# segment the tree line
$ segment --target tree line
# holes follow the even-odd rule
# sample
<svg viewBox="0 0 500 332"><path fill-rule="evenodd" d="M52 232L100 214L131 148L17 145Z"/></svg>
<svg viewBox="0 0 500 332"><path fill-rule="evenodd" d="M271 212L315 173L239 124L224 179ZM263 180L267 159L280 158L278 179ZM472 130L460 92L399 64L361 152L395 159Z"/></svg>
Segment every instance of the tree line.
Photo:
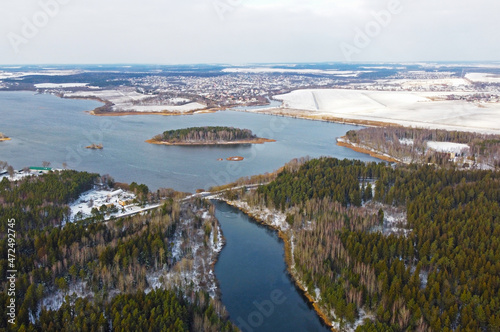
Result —
<svg viewBox="0 0 500 332"><path fill-rule="evenodd" d="M155 136L153 139L158 141L162 141L171 143L188 142L210 142L225 141L229 142L233 141L254 139L257 138L252 132L251 130L231 127L211 126L205 127L195 127L165 131L163 134Z"/></svg>

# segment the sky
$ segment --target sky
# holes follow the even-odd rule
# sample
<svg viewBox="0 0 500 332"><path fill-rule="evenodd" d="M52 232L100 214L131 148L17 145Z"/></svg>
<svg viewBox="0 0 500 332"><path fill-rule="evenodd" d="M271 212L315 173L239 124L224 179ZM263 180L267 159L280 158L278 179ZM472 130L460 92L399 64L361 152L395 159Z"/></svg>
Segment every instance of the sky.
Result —
<svg viewBox="0 0 500 332"><path fill-rule="evenodd" d="M116 63L173 64L211 63L237 64L258 63L335 62L490 61L500 61L500 18L500 0L366 0L142 0L0 0L0 64L112 64Z"/></svg>

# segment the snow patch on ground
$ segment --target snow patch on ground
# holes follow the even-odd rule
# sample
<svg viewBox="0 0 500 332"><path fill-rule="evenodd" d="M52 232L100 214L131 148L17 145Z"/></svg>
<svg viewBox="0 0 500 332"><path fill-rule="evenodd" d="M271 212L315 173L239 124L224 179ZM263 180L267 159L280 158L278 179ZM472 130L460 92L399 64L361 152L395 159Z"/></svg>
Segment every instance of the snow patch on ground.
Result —
<svg viewBox="0 0 500 332"><path fill-rule="evenodd" d="M54 70L50 69L52 70L46 70L27 72L8 72L0 71L0 79L4 79L21 78L27 76L66 76L78 74L84 72L80 70ZM7 68L9 67L4 67Z"/></svg>
<svg viewBox="0 0 500 332"><path fill-rule="evenodd" d="M212 240L210 243L211 243L212 250L217 253L220 253L224 245L224 241L220 227L217 225L215 229L216 230L213 230L211 234L211 239L216 238L216 242L215 244ZM215 235L214 237L214 233L215 231Z"/></svg>
<svg viewBox="0 0 500 332"><path fill-rule="evenodd" d="M466 144L464 144L449 142L427 141L427 146L428 148L438 152L456 153L456 154L460 153L464 150L468 150L471 148Z"/></svg>
<svg viewBox="0 0 500 332"><path fill-rule="evenodd" d="M70 206L70 214L69 221L72 222L88 218L92 216L92 209L95 208L100 209L104 204L107 208L107 211L104 217L104 221L113 218L125 217L160 207L160 204L148 204L141 206L137 203L134 202L136 196L133 192L124 191L120 189L116 190L100 189L94 189L84 193L74 202Z"/></svg>
<svg viewBox="0 0 500 332"><path fill-rule="evenodd" d="M191 101L192 100L184 98L176 97L175 98L171 98L170 97L169 102L178 104L179 103L187 103Z"/></svg>
<svg viewBox="0 0 500 332"><path fill-rule="evenodd" d="M317 286L314 291L315 293L315 300L317 301L321 301L321 292L319 288Z"/></svg>
<svg viewBox="0 0 500 332"><path fill-rule="evenodd" d="M64 293L60 290L55 291L50 295L45 297L41 302L41 306L46 309L55 311L59 309L62 305L66 296L70 296L74 295L77 297L83 298L88 296L92 296L94 294L88 289L85 282L80 281L76 283L70 283L68 293Z"/></svg>
<svg viewBox="0 0 500 332"><path fill-rule="evenodd" d="M375 203L371 202L366 205L367 207L372 209L375 214L381 207L384 212L384 219L383 224L373 227L371 231L376 232L381 232L385 235L388 236L392 234L406 236L413 230L407 228L407 215L406 210L402 208L398 208L390 206L386 206L379 203Z"/></svg>
<svg viewBox="0 0 500 332"><path fill-rule="evenodd" d="M373 321L375 320L375 316L371 313L367 313L362 307L359 311L359 318L352 324L346 324L342 327L339 321L335 320L332 325L333 329L339 331L354 332L359 326L363 325L365 320L368 319ZM332 317L336 317L336 316L332 309L331 313Z"/></svg>
<svg viewBox="0 0 500 332"><path fill-rule="evenodd" d="M421 288L425 288L427 285L428 277L429 273L425 271L421 271L419 274L419 276L421 284Z"/></svg>
<svg viewBox="0 0 500 332"><path fill-rule="evenodd" d="M286 221L286 215L279 211L271 210L266 207L263 208L259 207L250 207L247 202L239 201L227 201L228 204L236 207L240 209L249 215L255 218L264 222L269 225L274 227L282 231L286 231L291 227Z"/></svg>
<svg viewBox="0 0 500 332"><path fill-rule="evenodd" d="M414 143L414 140L413 139L403 138L404 139L399 139L400 144L407 145L411 145L411 147Z"/></svg>
<svg viewBox="0 0 500 332"><path fill-rule="evenodd" d="M359 317L355 322L353 325L352 331L354 331L358 328L356 327L363 325L365 320L368 319L374 321L375 321L375 317L373 314L369 313L367 313L362 307L359 311Z"/></svg>
<svg viewBox="0 0 500 332"><path fill-rule="evenodd" d="M384 227L383 231L384 235L388 235L393 234L402 235L406 237L406 236L412 231L406 228L405 229L406 223L406 214L397 214L393 215L387 215L384 219Z"/></svg>
<svg viewBox="0 0 500 332"><path fill-rule="evenodd" d="M172 269L168 270L165 267L161 270L147 275L149 286L145 291L148 292L154 289L164 287L169 288L176 286L185 288L190 287L196 292L202 289L207 290L211 297L215 297L218 289L217 283L214 272L214 265L218 255L222 249L224 244L222 233L217 220L212 216L208 210L203 209L195 212L205 222L211 223L212 227L212 231L205 245L205 234L202 227L198 229L194 226L195 220L193 219L182 220L180 225L178 226L171 242L172 252L172 258L174 265Z"/></svg>

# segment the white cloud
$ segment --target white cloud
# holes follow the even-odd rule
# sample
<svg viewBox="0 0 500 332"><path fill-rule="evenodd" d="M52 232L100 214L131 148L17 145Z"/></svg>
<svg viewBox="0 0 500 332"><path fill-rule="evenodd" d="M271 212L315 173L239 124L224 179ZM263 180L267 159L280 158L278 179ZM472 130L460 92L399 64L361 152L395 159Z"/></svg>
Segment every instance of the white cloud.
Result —
<svg viewBox="0 0 500 332"><path fill-rule="evenodd" d="M63 0L27 0L23 1L2 1L0 8L0 63L116 63L121 62L174 63L227 62L289 62L344 61L339 45L343 42L352 43L357 28L363 29L373 18L372 12L386 9L390 0L239 0L188 0L184 1L148 0L141 2L129 0L88 1L65 0L57 12L33 37L18 45L19 53L15 53L7 34L12 33L22 37L23 19L32 20L34 15L43 11L40 4ZM498 17L500 2L493 0L477 0L472 6L469 0L400 0L403 7L402 13L392 17L391 23L372 39L370 45L354 56L352 60L365 61L461 60L498 60L500 49L496 33L500 28ZM213 4L226 4L223 21Z"/></svg>

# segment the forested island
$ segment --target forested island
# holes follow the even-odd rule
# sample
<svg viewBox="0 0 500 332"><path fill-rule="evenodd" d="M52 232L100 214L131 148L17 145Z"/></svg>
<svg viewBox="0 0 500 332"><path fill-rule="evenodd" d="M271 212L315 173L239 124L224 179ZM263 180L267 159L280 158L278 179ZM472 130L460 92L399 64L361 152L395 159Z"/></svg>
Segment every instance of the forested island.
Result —
<svg viewBox="0 0 500 332"><path fill-rule="evenodd" d="M360 161L323 158L314 160L303 160L290 163L276 174L239 180L238 189L227 191L224 195L226 201L278 230L287 244L287 261L291 274L299 286L306 291L320 313L339 330L352 329L357 321L357 331L495 331L500 330L500 173L490 170L461 170L451 167L438 167L434 165L399 165L392 167L382 163L364 163ZM240 189L242 184L262 183L271 180L270 184L262 185L255 190Z"/></svg>
<svg viewBox="0 0 500 332"><path fill-rule="evenodd" d="M241 144L262 144L268 142L276 142L272 139L260 138L253 134L251 130L231 127L215 126L207 126L205 127L193 127L182 129L170 130L156 136L146 142L154 144L175 145L218 145Z"/></svg>

